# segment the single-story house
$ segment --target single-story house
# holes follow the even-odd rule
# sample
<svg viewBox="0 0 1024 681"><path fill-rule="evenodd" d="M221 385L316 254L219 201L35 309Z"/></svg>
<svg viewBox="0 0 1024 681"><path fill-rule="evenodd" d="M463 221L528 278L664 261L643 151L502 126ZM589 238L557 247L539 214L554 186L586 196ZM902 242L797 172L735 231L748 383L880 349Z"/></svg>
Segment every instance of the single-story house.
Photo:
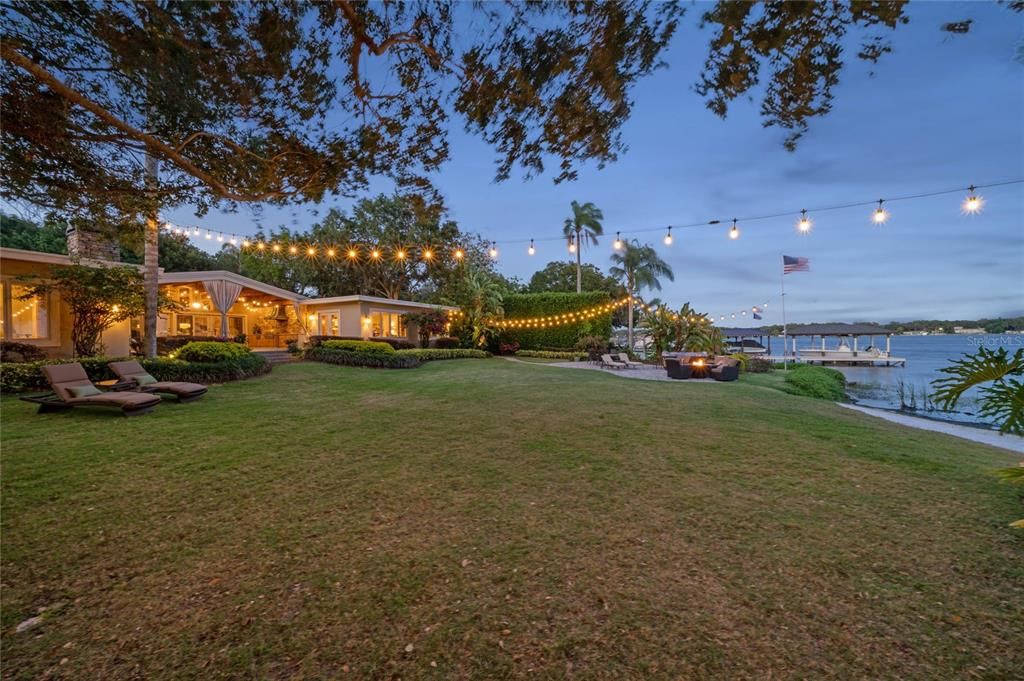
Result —
<svg viewBox="0 0 1024 681"><path fill-rule="evenodd" d="M159 315L157 336L244 337L244 342L255 350L276 350L285 348L290 340L304 345L312 335L336 335L369 339L382 338L418 341L418 328L404 320L406 314L439 308L450 312L457 308L361 295L311 298L227 271L166 272L160 271L161 292L177 304L177 309ZM0 248L0 338L36 345L53 358L72 355L70 312L56 293L29 300L20 300L29 281L45 281L52 267L71 264L70 256ZM102 338L106 355L128 356L131 337L141 335L142 319L131 319L113 326L105 331ZM124 264L107 260L82 258L80 263L98 266L114 266Z"/></svg>

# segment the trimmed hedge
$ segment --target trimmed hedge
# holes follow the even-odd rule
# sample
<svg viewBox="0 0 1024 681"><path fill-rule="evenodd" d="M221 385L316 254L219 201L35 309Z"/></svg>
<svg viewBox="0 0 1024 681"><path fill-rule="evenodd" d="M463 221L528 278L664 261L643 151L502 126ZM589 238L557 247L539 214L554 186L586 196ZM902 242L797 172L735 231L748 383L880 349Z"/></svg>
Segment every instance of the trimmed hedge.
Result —
<svg viewBox="0 0 1024 681"><path fill-rule="evenodd" d="M234 342L240 342L235 338L182 335L176 336L157 336L157 349L158 355L167 355L190 343L195 342L223 343Z"/></svg>
<svg viewBox="0 0 1024 681"><path fill-rule="evenodd" d="M449 349L458 348L460 344L460 341L458 337L450 336L444 336L433 339L430 343L430 347L438 349Z"/></svg>
<svg viewBox="0 0 1024 681"><path fill-rule="evenodd" d="M392 354L396 351L389 343L357 340L341 340L331 339L322 341L320 347L337 350L343 350L351 352L374 354Z"/></svg>
<svg viewBox="0 0 1024 681"><path fill-rule="evenodd" d="M413 349L399 350L395 354L403 356L411 356L423 361L458 359L472 358L483 359L491 357L491 354L485 351L476 349L442 348L430 348L428 349Z"/></svg>
<svg viewBox="0 0 1024 681"><path fill-rule="evenodd" d="M846 400L845 387L845 377L840 371L830 368L807 365L798 365L784 376L789 393L834 401L842 401Z"/></svg>
<svg viewBox="0 0 1024 681"><path fill-rule="evenodd" d="M250 355L251 351L247 346L232 342L204 341L195 341L182 346L175 354L175 358L188 362L220 362L240 359Z"/></svg>
<svg viewBox="0 0 1024 681"><path fill-rule="evenodd" d="M610 339L612 327L610 311L579 322L544 328L520 328L503 330L499 339L504 343L518 342L521 349L534 350L549 348L560 350L572 350L580 337L595 336L605 339ZM534 294L517 294L505 296L503 302L505 317L511 319L540 317L566 313L595 307L612 302L607 292L588 292L578 293L550 292Z"/></svg>
<svg viewBox="0 0 1024 681"><path fill-rule="evenodd" d="M771 361L762 357L752 356L749 359L745 370L750 373L767 373L772 371L773 366Z"/></svg>
<svg viewBox="0 0 1024 681"><path fill-rule="evenodd" d="M7 363L20 363L40 361L46 359L46 353L35 345L13 341L0 341L0 362Z"/></svg>
<svg viewBox="0 0 1024 681"><path fill-rule="evenodd" d="M308 360L348 366L356 366L376 368L408 369L419 367L421 363L420 359L413 355L403 354L401 352L379 353L355 352L346 350L321 346L308 348L304 353L304 359Z"/></svg>
<svg viewBox="0 0 1024 681"><path fill-rule="evenodd" d="M203 383L217 383L254 377L271 372L271 364L259 354L250 353L246 356L219 362L190 362L168 358L142 359L138 360L147 371L159 381L179 381ZM39 367L46 365L79 362L93 382L116 378L108 367L109 362L122 361L130 358L97 357L72 360L54 360L26 363L0 365L0 390L7 392L41 391L50 389Z"/></svg>
<svg viewBox="0 0 1024 681"><path fill-rule="evenodd" d="M309 337L309 343L311 347L316 347L327 341L347 341L370 342L376 342L388 344L395 350L408 349L412 349L417 347L415 343L404 339L380 338L376 338L371 341L366 341L360 337L335 336L323 335L314 335Z"/></svg>
<svg viewBox="0 0 1024 681"><path fill-rule="evenodd" d="M520 350L515 353L515 356L565 360L569 361L580 360L585 360L589 359L588 353L582 352L556 351L530 350Z"/></svg>

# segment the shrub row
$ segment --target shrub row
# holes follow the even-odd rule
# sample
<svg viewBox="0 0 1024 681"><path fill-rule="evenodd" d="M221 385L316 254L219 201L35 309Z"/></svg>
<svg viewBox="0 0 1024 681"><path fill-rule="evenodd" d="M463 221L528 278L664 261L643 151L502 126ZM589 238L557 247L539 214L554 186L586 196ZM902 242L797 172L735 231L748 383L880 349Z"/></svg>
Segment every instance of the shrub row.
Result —
<svg viewBox="0 0 1024 681"><path fill-rule="evenodd" d="M444 349L458 348L460 343L459 337L449 336L444 336L442 337L437 337L430 342L431 348Z"/></svg>
<svg viewBox="0 0 1024 681"><path fill-rule="evenodd" d="M355 341L364 342L364 339L360 337L336 336L326 335L313 335L309 337L309 343L311 347L317 347L326 341ZM386 343L396 350L416 348L416 344L404 339L378 338L371 342Z"/></svg>
<svg viewBox="0 0 1024 681"><path fill-rule="evenodd" d="M395 354L403 356L411 356L425 362L427 361L457 359L472 358L484 359L490 357L490 353L483 350L473 349L447 348L432 348L428 349L411 349L399 350Z"/></svg>
<svg viewBox="0 0 1024 681"><path fill-rule="evenodd" d="M846 399L845 388L845 377L840 371L830 368L807 365L797 365L794 369L790 370L784 378L790 393L834 401L842 401Z"/></svg>
<svg viewBox="0 0 1024 681"><path fill-rule="evenodd" d="M588 360L588 354L584 352L554 351L532 350L522 350L515 352L516 356L525 357L529 357L564 360L570 361L579 360Z"/></svg>
<svg viewBox="0 0 1024 681"><path fill-rule="evenodd" d="M7 363L19 363L39 361L46 359L46 353L37 346L30 344L11 341L0 341L0 362Z"/></svg>
<svg viewBox="0 0 1024 681"><path fill-rule="evenodd" d="M772 362L766 358L753 356L748 359L747 365L745 370L750 373L767 373L772 371L773 367Z"/></svg>
<svg viewBox="0 0 1024 681"><path fill-rule="evenodd" d="M261 355L250 353L245 356L218 362L193 362L164 358L138 360L147 371L159 381L181 381L203 383L216 383L244 379L269 373L272 367ZM56 360L0 365L0 390L6 392L41 391L49 388L40 368L44 365L79 362L93 382L116 378L108 367L109 362L122 361L129 358L94 357L71 360Z"/></svg>
<svg viewBox="0 0 1024 681"><path fill-rule="evenodd" d="M232 342L243 342L236 338L194 336L188 335L181 335L177 336L157 336L157 351L159 355L167 355L190 343L195 342L225 343Z"/></svg>
<svg viewBox="0 0 1024 681"><path fill-rule="evenodd" d="M421 365L420 359L413 355L403 354L408 351L392 352L387 354L379 353L355 352L347 350L331 348L322 345L308 348L304 353L305 360L324 362L338 365L401 369L415 368Z"/></svg>
<svg viewBox="0 0 1024 681"><path fill-rule="evenodd" d="M343 350L351 352L373 354L392 354L396 351L394 347L388 343L382 342L355 340L347 340L329 339L321 342L320 346L324 348L338 350Z"/></svg>
<svg viewBox="0 0 1024 681"><path fill-rule="evenodd" d="M214 341L193 341L179 348L174 354L174 358L189 362L200 362L213 363L240 359L252 354L248 347L239 343Z"/></svg>

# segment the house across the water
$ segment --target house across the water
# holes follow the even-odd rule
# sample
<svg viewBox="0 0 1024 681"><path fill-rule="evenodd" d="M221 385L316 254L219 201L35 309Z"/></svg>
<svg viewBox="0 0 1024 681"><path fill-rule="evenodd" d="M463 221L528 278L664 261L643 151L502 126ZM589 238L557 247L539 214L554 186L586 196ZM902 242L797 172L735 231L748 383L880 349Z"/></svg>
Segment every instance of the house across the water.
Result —
<svg viewBox="0 0 1024 681"><path fill-rule="evenodd" d="M159 315L157 336L224 337L239 338L255 350L285 349L291 340L303 346L313 334L369 339L418 340L418 329L404 318L409 314L433 309L456 310L452 307L360 295L312 298L227 271L166 272L160 271L161 292L176 303L178 309ZM72 264L69 256L0 247L0 339L36 345L52 358L72 356L70 312L57 293L22 300L31 282L46 281L53 267ZM140 317L119 323L106 330L101 338L107 356L126 356L130 354L132 336L141 337L142 321ZM96 258L82 258L79 264L106 267L124 264Z"/></svg>

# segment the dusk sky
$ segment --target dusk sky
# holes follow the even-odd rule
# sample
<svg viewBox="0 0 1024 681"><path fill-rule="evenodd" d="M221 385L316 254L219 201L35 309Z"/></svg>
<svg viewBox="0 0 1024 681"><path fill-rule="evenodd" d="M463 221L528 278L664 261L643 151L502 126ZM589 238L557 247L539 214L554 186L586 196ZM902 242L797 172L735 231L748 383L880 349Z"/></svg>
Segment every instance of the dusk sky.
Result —
<svg viewBox="0 0 1024 681"><path fill-rule="evenodd" d="M791 217L740 224L741 239L731 242L726 236L731 219L949 189L1024 178L1024 16L989 3L923 3L910 6L910 23L892 34L894 51L875 66L856 60L851 48L831 115L815 121L795 152L783 149L783 131L761 127L757 103L737 102L724 122L709 112L692 89L706 53L707 37L697 27L701 5L691 8L664 59L670 65L636 87L634 114L623 130L628 151L607 168L582 167L577 181L554 186L551 173L526 182L516 177L498 185L493 182L495 154L481 141L456 129L451 134L452 159L435 180L460 228L500 242L500 272L525 280L551 260L569 258L564 242L556 241L572 200L595 202L605 213L605 236L598 247L585 250L584 259L606 270L615 232L655 245L677 274L660 292L642 292L677 307L686 301L715 317L770 302L764 323L781 323L779 292L782 254L810 257L811 272L785 276L789 322L974 318L1024 315L1024 183L978 191L986 200L982 214L961 216L963 193L891 203L889 223L878 227L870 222L871 206L810 215L816 223L810 236L798 235ZM194 217L187 208L164 214L174 222L251 235L258 229L252 209L243 206L238 213ZM264 209L260 222L265 229L283 224L304 229L318 219L309 208ZM666 226L721 219L720 226L675 230L673 246L662 244ZM974 17L971 33L955 37L939 30L941 23ZM537 239L537 255L525 253L529 238ZM340 200L322 205L346 208L354 201ZM383 181L368 195L391 188Z"/></svg>

